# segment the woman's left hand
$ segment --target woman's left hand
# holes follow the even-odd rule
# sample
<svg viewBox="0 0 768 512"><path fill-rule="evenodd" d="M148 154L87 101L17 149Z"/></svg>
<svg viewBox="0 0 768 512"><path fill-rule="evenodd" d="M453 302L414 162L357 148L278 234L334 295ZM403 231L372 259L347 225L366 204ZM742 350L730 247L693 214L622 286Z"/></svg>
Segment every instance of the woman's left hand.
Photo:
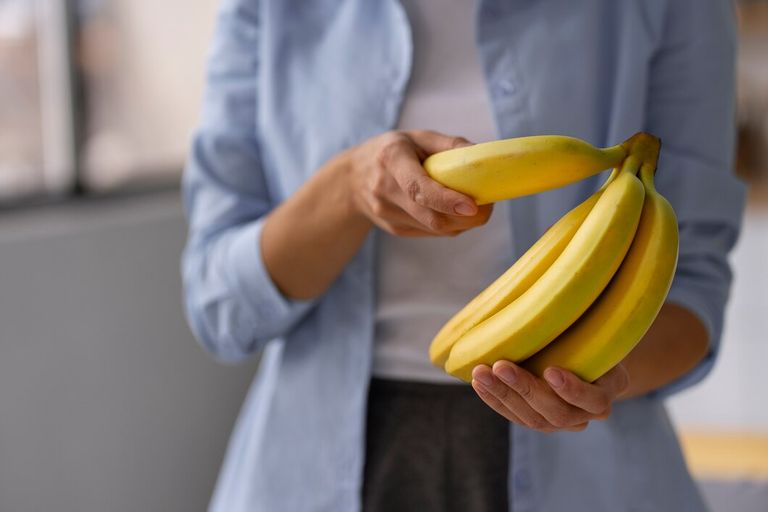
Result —
<svg viewBox="0 0 768 512"><path fill-rule="evenodd" d="M535 376L523 368L508 361L497 361L492 368L485 365L479 365L474 368L472 386L481 399L490 407L510 421L543 432L568 431L580 431L586 428L590 420L605 420L610 414L612 404L629 386L629 376L623 365L618 365L593 383L585 382L572 373L558 368L548 368L544 373L544 379Z"/></svg>

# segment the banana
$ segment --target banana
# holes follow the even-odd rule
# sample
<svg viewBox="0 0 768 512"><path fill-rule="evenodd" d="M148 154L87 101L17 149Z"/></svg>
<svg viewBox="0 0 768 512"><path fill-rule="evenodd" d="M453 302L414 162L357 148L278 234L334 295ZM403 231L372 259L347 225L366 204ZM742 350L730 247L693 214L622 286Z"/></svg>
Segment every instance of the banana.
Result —
<svg viewBox="0 0 768 512"><path fill-rule="evenodd" d="M570 370L584 380L592 382L616 365L633 349L650 327L662 306L669 290L675 271L678 252L678 232L676 216L669 202L655 190L653 183L653 171L656 166L649 163L641 167L640 173L646 194L640 221L635 238L623 263L606 289L582 317L553 342L524 363L527 368L541 377L546 367L555 366Z"/></svg>
<svg viewBox="0 0 768 512"><path fill-rule="evenodd" d="M473 299L444 325L434 338L429 349L429 355L433 364L440 367L444 365L453 344L470 329L493 315L517 298L539 279L563 251L596 203L607 186L618 175L618 169L615 169L600 189L553 224L511 267Z"/></svg>
<svg viewBox="0 0 768 512"><path fill-rule="evenodd" d="M562 253L537 281L521 295L494 315L469 330L453 345L445 365L447 372L467 382L471 380L471 370L478 364L491 364L501 359L521 362L548 344L579 318L605 288L624 258L634 237L639 220L645 194L643 185L635 175L640 164L637 158L630 155L624 161L617 177L610 183Z"/></svg>
<svg viewBox="0 0 768 512"><path fill-rule="evenodd" d="M619 166L628 154L626 143L603 149L597 148L578 138L555 135L541 135L508 139L478 144L437 153L427 158L423 165L430 177L447 187L469 195L479 204L485 204L535 193L563 186L588 177L606 169Z"/></svg>

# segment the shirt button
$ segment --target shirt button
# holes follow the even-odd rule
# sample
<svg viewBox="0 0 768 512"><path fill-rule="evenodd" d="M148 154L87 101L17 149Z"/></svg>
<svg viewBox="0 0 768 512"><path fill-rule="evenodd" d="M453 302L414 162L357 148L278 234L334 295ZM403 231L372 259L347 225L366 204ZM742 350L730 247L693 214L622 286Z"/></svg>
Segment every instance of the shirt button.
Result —
<svg viewBox="0 0 768 512"><path fill-rule="evenodd" d="M515 473L514 478L514 485L516 489L521 490L527 490L531 484L531 480L529 472L522 470Z"/></svg>
<svg viewBox="0 0 768 512"><path fill-rule="evenodd" d="M505 79L499 82L497 86L498 91L502 95L510 95L515 93L517 88L515 84L511 80Z"/></svg>

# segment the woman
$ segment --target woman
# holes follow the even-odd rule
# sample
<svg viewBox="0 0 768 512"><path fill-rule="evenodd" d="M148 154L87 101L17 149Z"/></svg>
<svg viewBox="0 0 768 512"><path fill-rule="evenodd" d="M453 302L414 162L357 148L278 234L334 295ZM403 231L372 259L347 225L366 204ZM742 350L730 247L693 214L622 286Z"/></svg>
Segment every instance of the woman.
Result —
<svg viewBox="0 0 768 512"><path fill-rule="evenodd" d="M737 237L743 205L743 188L732 175L734 28L732 6L726 0L590 1L360 1L224 0L214 41L203 113L183 182L191 231L183 262L188 318L197 337L217 358L234 362L259 352L262 364L237 424L211 506L215 511L496 510L704 510L703 504L687 472L661 398L699 381L710 369L717 351L730 276L727 255ZM420 163L429 154L477 141L556 132L581 137L600 147L614 144L643 129L664 140L656 185L678 211L681 238L679 267L667 303L649 333L625 361L593 385L555 368L542 381L508 361L474 369L472 387L457 382L428 364L426 347L439 326L530 246L546 227L599 186L599 179L485 208L427 178Z"/></svg>

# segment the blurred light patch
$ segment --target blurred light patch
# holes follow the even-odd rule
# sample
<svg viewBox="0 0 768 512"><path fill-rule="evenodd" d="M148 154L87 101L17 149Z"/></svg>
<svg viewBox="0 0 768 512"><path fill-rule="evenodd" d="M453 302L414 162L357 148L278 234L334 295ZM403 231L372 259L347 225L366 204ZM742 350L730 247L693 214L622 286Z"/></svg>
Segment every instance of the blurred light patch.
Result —
<svg viewBox="0 0 768 512"><path fill-rule="evenodd" d="M178 180L197 115L204 81L204 63L215 17L217 0L144 2L132 0L92 0L81 10L79 58L86 98L86 134L83 144L83 182L91 190L107 190L138 183L174 182Z"/></svg>
<svg viewBox="0 0 768 512"><path fill-rule="evenodd" d="M39 51L38 38L39 20L35 2L27 0L0 0L0 199L36 193L44 189L45 182L43 170L43 139L41 121L41 100L39 90Z"/></svg>
<svg viewBox="0 0 768 512"><path fill-rule="evenodd" d="M204 80L205 59L215 20L217 0L147 2L131 0L0 0L0 203L32 196L66 194L76 191L97 192L178 182L199 108Z"/></svg>
<svg viewBox="0 0 768 512"><path fill-rule="evenodd" d="M682 445L690 470L699 478L711 480L762 480L768 486L768 433L753 432L715 431L683 431L680 436Z"/></svg>

